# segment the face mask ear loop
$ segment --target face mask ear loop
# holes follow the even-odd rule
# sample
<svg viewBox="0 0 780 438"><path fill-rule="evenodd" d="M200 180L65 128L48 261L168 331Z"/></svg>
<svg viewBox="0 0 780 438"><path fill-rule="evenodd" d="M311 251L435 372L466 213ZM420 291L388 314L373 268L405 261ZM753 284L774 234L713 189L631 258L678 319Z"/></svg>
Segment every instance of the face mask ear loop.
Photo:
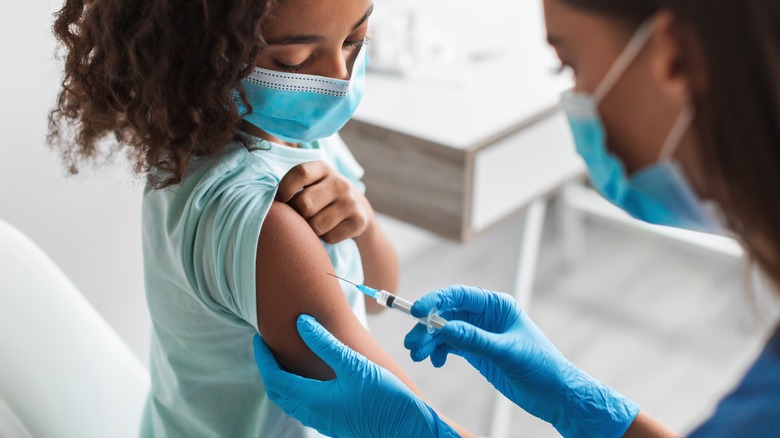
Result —
<svg viewBox="0 0 780 438"><path fill-rule="evenodd" d="M663 146L659 155L658 162L662 163L671 161L673 156L681 143L683 137L692 123L695 116L695 110L688 105L682 112L675 122Z"/></svg>
<svg viewBox="0 0 780 438"><path fill-rule="evenodd" d="M638 55L649 39L652 34L652 26L653 22L652 17L644 22L637 30L621 54L616 60L600 84L596 89L593 94L595 100L598 104L614 86L630 65Z"/></svg>
<svg viewBox="0 0 780 438"><path fill-rule="evenodd" d="M356 69L360 69L367 62L368 52L367 46L368 44L368 38L364 38L361 43L361 45L356 56L349 69L350 71L348 81L352 82L351 80L354 73Z"/></svg>

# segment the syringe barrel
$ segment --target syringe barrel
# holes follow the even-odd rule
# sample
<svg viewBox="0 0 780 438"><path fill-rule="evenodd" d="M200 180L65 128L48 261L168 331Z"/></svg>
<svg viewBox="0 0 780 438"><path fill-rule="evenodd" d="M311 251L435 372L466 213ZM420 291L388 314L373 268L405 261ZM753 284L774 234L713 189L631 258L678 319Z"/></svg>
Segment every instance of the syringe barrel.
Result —
<svg viewBox="0 0 780 438"><path fill-rule="evenodd" d="M388 299L388 306L402 311L407 314L411 315L411 309L414 304L406 300L397 296L393 296Z"/></svg>
<svg viewBox="0 0 780 438"><path fill-rule="evenodd" d="M375 300L381 305L385 307L391 307L388 303L388 299L395 296L386 291L382 290L381 290L376 293Z"/></svg>
<svg viewBox="0 0 780 438"><path fill-rule="evenodd" d="M437 312L435 312L427 317L416 318L411 314L411 310L413 303L383 290L379 290L376 295L376 301L382 306L396 310L418 320L420 322L428 327L429 331L433 328L438 329L442 329L447 322L447 321L439 316Z"/></svg>
<svg viewBox="0 0 780 438"><path fill-rule="evenodd" d="M411 307L414 304L393 294L383 290L379 290L376 295L376 301L381 305L385 307L390 308L396 309L408 315L411 315Z"/></svg>

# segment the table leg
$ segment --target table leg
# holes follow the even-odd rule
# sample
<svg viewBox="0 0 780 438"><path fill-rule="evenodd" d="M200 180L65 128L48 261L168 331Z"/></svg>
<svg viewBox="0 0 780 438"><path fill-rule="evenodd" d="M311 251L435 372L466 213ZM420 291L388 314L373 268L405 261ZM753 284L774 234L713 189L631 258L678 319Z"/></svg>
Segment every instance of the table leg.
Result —
<svg viewBox="0 0 780 438"><path fill-rule="evenodd" d="M561 243L563 250L563 263L566 268L574 267L584 252L585 244L585 235L584 216L583 212L574 207L571 197L571 191L564 189L558 198L557 211L557 221ZM570 187L575 184L580 185L582 182L575 182L566 186Z"/></svg>
<svg viewBox="0 0 780 438"><path fill-rule="evenodd" d="M528 311L530 304L543 231L547 205L547 199L540 199L532 203L527 209L523 216L523 228L519 238L517 256L516 270L512 293L524 311ZM491 422L490 433L490 438L507 438L511 421L511 409L515 405L500 393L496 393L493 415Z"/></svg>

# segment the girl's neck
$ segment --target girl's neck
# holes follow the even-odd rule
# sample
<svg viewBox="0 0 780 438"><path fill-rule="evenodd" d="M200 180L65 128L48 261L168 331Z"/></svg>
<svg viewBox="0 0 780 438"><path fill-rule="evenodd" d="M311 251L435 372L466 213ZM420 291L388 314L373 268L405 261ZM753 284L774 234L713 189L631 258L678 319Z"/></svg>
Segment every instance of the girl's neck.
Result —
<svg viewBox="0 0 780 438"><path fill-rule="evenodd" d="M244 120L242 120L240 125L240 129L249 134L262 139L276 144L280 144L286 146L294 148L298 148L299 145L296 143L292 143L283 141L269 134L252 124Z"/></svg>

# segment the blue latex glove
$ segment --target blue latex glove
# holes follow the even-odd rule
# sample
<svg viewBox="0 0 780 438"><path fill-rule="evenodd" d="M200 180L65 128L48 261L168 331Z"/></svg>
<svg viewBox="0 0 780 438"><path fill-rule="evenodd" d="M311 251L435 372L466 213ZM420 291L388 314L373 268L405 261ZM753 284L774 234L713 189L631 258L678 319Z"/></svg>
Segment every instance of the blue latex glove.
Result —
<svg viewBox="0 0 780 438"><path fill-rule="evenodd" d="M432 308L437 308L443 317L449 321L443 330L430 335L425 326L419 324L406 336L405 345L410 350L413 361L421 361L430 356L435 367L443 366L449 353L462 356L505 396L531 414L550 423L565 437L621 437L640 411L638 406L617 392L584 373L565 358L517 304L511 296L463 286L453 286L430 293L419 300L412 306L412 315L425 317Z"/></svg>
<svg viewBox="0 0 780 438"><path fill-rule="evenodd" d="M434 410L412 392L394 375L343 344L334 337L313 318L307 315L300 315L297 321L298 330L305 343L332 368L337 378L328 382L300 377L282 370L269 348L258 334L254 339L255 359L269 398L288 414L325 435L339 437L458 437L459 435L438 417Z"/></svg>

